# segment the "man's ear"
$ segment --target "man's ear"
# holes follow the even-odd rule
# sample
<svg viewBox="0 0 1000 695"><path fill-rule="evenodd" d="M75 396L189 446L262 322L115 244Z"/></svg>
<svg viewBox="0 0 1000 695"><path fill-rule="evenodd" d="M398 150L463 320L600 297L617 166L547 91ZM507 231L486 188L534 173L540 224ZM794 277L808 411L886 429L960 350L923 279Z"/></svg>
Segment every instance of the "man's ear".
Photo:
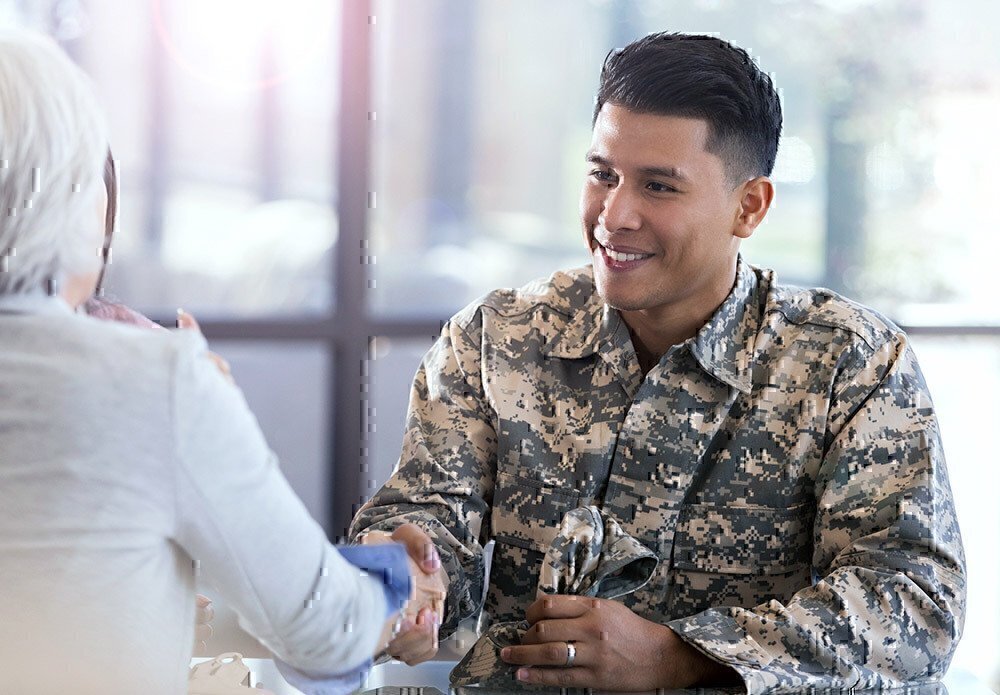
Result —
<svg viewBox="0 0 1000 695"><path fill-rule="evenodd" d="M740 206L733 230L733 235L743 239L749 238L768 212L774 197L774 185L767 176L759 176L744 183L740 188Z"/></svg>

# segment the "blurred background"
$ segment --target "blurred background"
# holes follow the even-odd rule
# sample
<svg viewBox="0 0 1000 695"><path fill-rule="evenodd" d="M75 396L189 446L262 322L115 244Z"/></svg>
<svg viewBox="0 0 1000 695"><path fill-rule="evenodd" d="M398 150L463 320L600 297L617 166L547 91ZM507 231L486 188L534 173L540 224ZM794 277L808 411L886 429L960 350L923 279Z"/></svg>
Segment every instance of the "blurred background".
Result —
<svg viewBox="0 0 1000 695"><path fill-rule="evenodd" d="M109 116L122 178L121 222L108 281L109 293L166 323L180 306L199 317L216 350L229 360L290 480L332 538L341 535L354 509L389 475L398 455L410 379L445 318L482 293L587 262L576 212L599 69L606 52L654 30L712 33L746 47L781 88L786 123L775 175L778 201L743 253L751 262L775 268L786 283L829 286L881 310L910 331L939 412L968 555L970 578L969 617L955 664L998 687L1000 676L1000 458L986 436L1000 421L1000 307L994 298L1000 237L991 201L1000 188L1000 5L986 0L656 0L165 0L0 0L0 24L32 26L52 34L94 79Z"/></svg>

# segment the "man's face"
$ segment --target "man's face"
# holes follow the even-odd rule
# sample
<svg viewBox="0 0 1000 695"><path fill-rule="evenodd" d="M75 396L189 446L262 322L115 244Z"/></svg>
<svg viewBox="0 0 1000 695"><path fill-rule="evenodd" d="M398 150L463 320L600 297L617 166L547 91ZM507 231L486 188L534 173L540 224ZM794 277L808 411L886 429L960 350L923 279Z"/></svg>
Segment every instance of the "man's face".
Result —
<svg viewBox="0 0 1000 695"><path fill-rule="evenodd" d="M608 304L626 312L646 310L653 316L700 313L709 316L731 289L739 238L734 233L740 212L740 186L734 191L721 158L704 150L709 131L705 120L637 113L615 104L604 104L597 118L588 159L588 175L582 191L580 207L585 239L592 255L597 291Z"/></svg>

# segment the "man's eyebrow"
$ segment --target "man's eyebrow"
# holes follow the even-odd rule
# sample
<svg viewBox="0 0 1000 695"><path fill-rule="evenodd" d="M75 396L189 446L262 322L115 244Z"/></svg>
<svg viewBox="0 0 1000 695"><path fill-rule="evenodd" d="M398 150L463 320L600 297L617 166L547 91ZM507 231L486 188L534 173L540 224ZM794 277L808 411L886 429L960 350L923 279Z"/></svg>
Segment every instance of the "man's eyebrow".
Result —
<svg viewBox="0 0 1000 695"><path fill-rule="evenodd" d="M659 177L673 179L682 182L688 182L688 178L678 169L674 167L641 167L638 172L644 176ZM586 157L586 161L603 167L612 168L612 163L603 156L589 151Z"/></svg>

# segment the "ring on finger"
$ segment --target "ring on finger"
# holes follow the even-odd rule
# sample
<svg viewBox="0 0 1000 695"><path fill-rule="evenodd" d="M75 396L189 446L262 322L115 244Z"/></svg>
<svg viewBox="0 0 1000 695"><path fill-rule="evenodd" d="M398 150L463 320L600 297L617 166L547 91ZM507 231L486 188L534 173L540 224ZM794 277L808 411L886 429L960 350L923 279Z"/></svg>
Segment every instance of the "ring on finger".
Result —
<svg viewBox="0 0 1000 695"><path fill-rule="evenodd" d="M568 668L573 666L575 661L576 655L576 650L575 643L571 641L566 641L567 649L567 657L565 662L564 667Z"/></svg>

